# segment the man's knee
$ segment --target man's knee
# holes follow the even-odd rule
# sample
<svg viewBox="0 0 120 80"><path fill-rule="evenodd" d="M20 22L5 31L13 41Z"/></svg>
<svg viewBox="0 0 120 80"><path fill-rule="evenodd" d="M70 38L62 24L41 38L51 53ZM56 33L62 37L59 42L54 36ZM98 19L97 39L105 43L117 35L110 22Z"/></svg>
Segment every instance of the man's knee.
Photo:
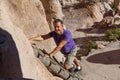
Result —
<svg viewBox="0 0 120 80"><path fill-rule="evenodd" d="M71 69L72 66L71 66L67 64L66 65L65 63L64 68L68 70Z"/></svg>

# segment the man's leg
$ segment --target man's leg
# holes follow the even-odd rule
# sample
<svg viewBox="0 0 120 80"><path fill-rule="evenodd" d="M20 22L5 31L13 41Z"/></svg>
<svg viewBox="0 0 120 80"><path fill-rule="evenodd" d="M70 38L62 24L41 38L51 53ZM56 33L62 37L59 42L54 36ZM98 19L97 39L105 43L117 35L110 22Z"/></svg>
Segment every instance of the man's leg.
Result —
<svg viewBox="0 0 120 80"><path fill-rule="evenodd" d="M66 59L64 64L64 68L71 72L74 72L72 68L72 64L74 60L74 57L72 60L71 57L68 53L68 55L66 55Z"/></svg>
<svg viewBox="0 0 120 80"><path fill-rule="evenodd" d="M64 64L64 68L68 70L72 68L73 67L67 64Z"/></svg>
<svg viewBox="0 0 120 80"><path fill-rule="evenodd" d="M74 60L74 64L75 63L77 67L76 66L75 72L82 70L81 69L81 67L79 63L79 61L75 56Z"/></svg>
<svg viewBox="0 0 120 80"><path fill-rule="evenodd" d="M66 58L65 63L64 65L65 69L69 70L70 72L74 72L75 68L74 68L73 64L77 50L76 49L72 50L69 54L65 55Z"/></svg>
<svg viewBox="0 0 120 80"><path fill-rule="evenodd" d="M79 61L75 56L74 61L74 62L78 68L80 66Z"/></svg>
<svg viewBox="0 0 120 80"><path fill-rule="evenodd" d="M64 64L64 68L69 71L69 72L74 73L75 69L75 68L70 65L66 64Z"/></svg>

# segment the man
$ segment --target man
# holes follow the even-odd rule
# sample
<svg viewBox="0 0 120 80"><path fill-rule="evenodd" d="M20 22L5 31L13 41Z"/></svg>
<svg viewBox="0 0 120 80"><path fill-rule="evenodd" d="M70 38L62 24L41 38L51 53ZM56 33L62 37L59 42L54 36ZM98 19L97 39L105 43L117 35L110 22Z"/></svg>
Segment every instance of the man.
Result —
<svg viewBox="0 0 120 80"><path fill-rule="evenodd" d="M34 41L38 41L47 39L53 37L57 46L49 55L51 57L57 53L59 51L60 51L65 55L66 59L64 64L64 68L70 71L71 72L73 72L81 70L81 69L78 59L75 57L77 52L76 45L73 39L72 40L72 36L71 32L65 29L64 30L63 21L59 19L55 19L57 20L54 20L53 24L55 29L55 31L53 31L45 35L39 36L34 37L29 39L30 42ZM74 68L73 67L73 61L76 65L76 69Z"/></svg>

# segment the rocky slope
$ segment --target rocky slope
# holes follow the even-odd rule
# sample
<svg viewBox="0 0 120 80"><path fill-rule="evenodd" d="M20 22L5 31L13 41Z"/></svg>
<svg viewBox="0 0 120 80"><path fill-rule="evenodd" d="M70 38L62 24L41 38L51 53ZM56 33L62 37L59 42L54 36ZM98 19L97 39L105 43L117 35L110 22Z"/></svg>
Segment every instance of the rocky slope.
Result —
<svg viewBox="0 0 120 80"><path fill-rule="evenodd" d="M120 59L117 57L119 57L120 47L120 43L119 41L115 42L106 42L103 38L104 34L106 31L107 30L111 28L109 27L115 28L113 27L118 26L119 28L120 21L115 19L120 16L116 14L117 15L109 13L109 10L113 10L109 5L109 4L105 2L105 3L98 2L96 3L91 4L93 5L81 6L83 4L78 4L73 6L65 7L67 8L63 9L64 15L66 16L64 20L65 23L67 28L73 33L74 40L76 41L79 50L78 53L78 58L82 60L80 62L82 66L82 71L79 73L81 77L85 80L119 80L120 78L117 74L119 74L120 73L119 68ZM87 45L90 40L96 41L98 43L99 47L98 49L92 49L92 50L88 55L87 47L84 45ZM81 57L79 56L81 56L80 54L85 55ZM103 15L107 13L107 15L105 16ZM115 23L118 22L118 24ZM112 73L110 72L113 71ZM113 12L114 14L114 11ZM96 23L98 24L95 24Z"/></svg>
<svg viewBox="0 0 120 80"><path fill-rule="evenodd" d="M0 0L0 67L1 65L0 72L0 77L13 78L26 78L38 80L59 80L59 79L53 76L45 67L34 55L33 51L29 42L28 43L28 38L38 35L42 35L47 33L52 30L53 30L52 22L54 18L59 18L63 19L66 26L72 33L75 40L78 46L78 48L84 48L84 46L88 41L90 39L99 41L102 37L105 34L101 34L105 31L104 28L100 29L101 27L112 26L116 25L119 26L119 22L120 2L119 0L107 0L103 2L102 0L50 0ZM87 80L95 80L98 78L101 80L105 80L109 79L108 77L112 74L110 74L106 77L105 75L104 77L94 73L94 72L98 73L101 70L104 71L104 69L107 73L111 73L105 68L108 68L108 66L102 64L98 65L93 63L96 63L91 58L92 54L93 56L99 53L103 53L101 49L96 51L93 51L89 56L85 57L81 63L83 67L84 65L83 72L80 74ZM48 40L39 42L35 42L40 49L46 49L49 53L55 46L55 44L52 38ZM118 65L110 65L113 71ZM56 55L57 59L61 60L62 55ZM85 65L94 65L94 66L92 69L92 67L89 68ZM120 79L116 74L117 77L115 78L109 78L115 80ZM104 50L105 51L109 53L109 48L109 47ZM116 61L115 57L110 56L110 58ZM116 53L120 51L119 50L115 50L112 52ZM93 69L93 68L100 69L100 70L95 71ZM115 73L119 73L118 68L117 70L116 68ZM103 69L98 67L103 66ZM119 49L119 46L115 47ZM101 71L100 74L104 74ZM113 50L113 48L111 49L110 47L110 50ZM111 12L112 10L112 13L108 13ZM119 61L118 57L117 60ZM95 28L93 28L94 25ZM95 76L95 78L92 77ZM93 2L88 2L91 1ZM63 9L63 14L62 12ZM110 46L112 45L107 45ZM108 62L110 61L109 59Z"/></svg>

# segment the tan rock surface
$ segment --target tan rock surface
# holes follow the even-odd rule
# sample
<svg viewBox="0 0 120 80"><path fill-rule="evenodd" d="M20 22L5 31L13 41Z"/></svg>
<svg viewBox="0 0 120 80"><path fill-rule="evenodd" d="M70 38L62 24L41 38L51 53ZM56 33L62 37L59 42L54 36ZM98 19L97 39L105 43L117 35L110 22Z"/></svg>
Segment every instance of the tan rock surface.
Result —
<svg viewBox="0 0 120 80"><path fill-rule="evenodd" d="M100 2L97 2L97 3L90 6L88 6L89 11L90 11L95 22L98 22L102 20L103 18L102 10L101 10L103 6Z"/></svg>
<svg viewBox="0 0 120 80"><path fill-rule="evenodd" d="M20 28L24 32L27 37L28 38L35 37L33 36L48 34L50 31L50 29L46 19L45 14L43 11L44 11L42 4L38 1L37 0L33 2L34 1L28 0L30 1L26 0L23 0L25 1L20 0L21 2L14 0L8 1L10 0L6 0L5 3L6 8L5 6L5 8L13 24ZM43 49L47 49L46 50L48 53L52 51L56 46L53 40L54 39L50 39L48 40L36 42L39 47L39 48ZM38 2L39 8L39 10L36 6L38 5L36 5ZM57 56L60 54L55 55Z"/></svg>
<svg viewBox="0 0 120 80"><path fill-rule="evenodd" d="M120 14L120 0L114 0L115 7L117 8L117 12L119 16Z"/></svg>
<svg viewBox="0 0 120 80"><path fill-rule="evenodd" d="M24 14L20 16L21 13L19 11L21 9L18 9L14 13L14 9L16 10L15 8L19 8L17 7L12 7L17 5L14 4L17 4L15 0L12 0L13 2L6 0L4 0L0 2L0 37L4 40L6 41L2 43L0 45L0 53L2 58L1 59L0 66L1 64L0 73L0 77L11 78L27 78L37 80L54 80L54 78L50 72L49 74L49 72L45 67L40 61L38 61L34 55L33 51L29 42L28 41L27 36L26 38L25 34L23 33L29 34L28 33L28 31L25 31L24 30L22 26L25 25L28 23L30 24L29 20L27 18L28 22L25 20L20 22L19 22L18 18L23 19L22 16L27 17L29 16ZM17 12L18 10L19 14L17 14ZM30 1L27 2L30 4L32 4L28 2ZM21 30L22 28L23 30L23 31ZM35 7L34 9L36 9ZM20 29L19 27L20 25ZM20 5L19 7L20 8ZM23 11L24 13L24 10ZM25 23L26 21L26 24ZM24 33L23 32L24 31Z"/></svg>
<svg viewBox="0 0 120 80"><path fill-rule="evenodd" d="M53 32L54 28L52 23L55 18L59 18L62 19L64 15L63 16L62 9L62 8L60 4L59 0L41 0L41 2L42 2L45 9L45 11L46 17L50 27L50 31L51 29Z"/></svg>

